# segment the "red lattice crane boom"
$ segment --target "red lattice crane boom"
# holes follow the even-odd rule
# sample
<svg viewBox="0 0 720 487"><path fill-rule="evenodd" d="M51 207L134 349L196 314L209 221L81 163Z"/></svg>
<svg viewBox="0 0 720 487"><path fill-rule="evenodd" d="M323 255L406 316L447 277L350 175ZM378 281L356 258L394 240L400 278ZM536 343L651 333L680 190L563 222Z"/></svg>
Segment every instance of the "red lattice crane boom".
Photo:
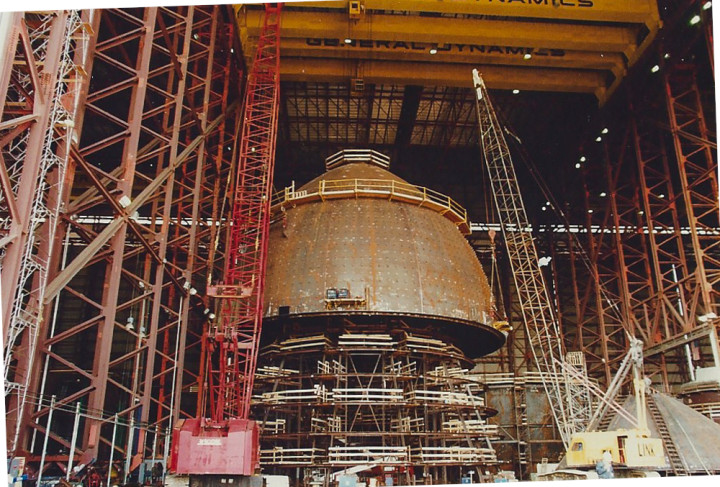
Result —
<svg viewBox="0 0 720 487"><path fill-rule="evenodd" d="M177 474L250 476L257 471L259 450L258 427L249 417L251 397L261 330L265 268L269 228L269 210L274 164L279 92L279 27L281 4L266 4L266 10L256 52L247 82L233 201L232 216L223 283L208 290L208 294L222 300L218 325L205 333L204 367L205 385L202 389L198 417L184 422L174 430L169 470Z"/></svg>

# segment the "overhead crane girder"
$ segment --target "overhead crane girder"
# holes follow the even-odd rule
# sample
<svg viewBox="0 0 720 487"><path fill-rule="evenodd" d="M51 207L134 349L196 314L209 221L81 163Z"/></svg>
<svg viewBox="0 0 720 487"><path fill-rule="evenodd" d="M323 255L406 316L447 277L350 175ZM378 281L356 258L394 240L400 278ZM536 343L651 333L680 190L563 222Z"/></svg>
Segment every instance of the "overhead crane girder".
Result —
<svg viewBox="0 0 720 487"><path fill-rule="evenodd" d="M450 2L431 0L365 0L361 2L366 12L389 10L417 13L422 12L430 12L440 14L462 14L506 17L554 19L630 23L657 23L659 18L656 0L493 0L457 0ZM324 1L322 2L304 2L303 6L310 8L337 9L348 10L348 1Z"/></svg>
<svg viewBox="0 0 720 487"><path fill-rule="evenodd" d="M400 64L389 61L368 61L325 59L311 59L284 58L281 67L281 79L287 81L341 82L350 78L363 78L366 83L406 85L406 84L466 87L467 66L462 64L451 64L439 65L407 62ZM564 73L558 70L538 68L531 73L521 68L488 65L478 67L482 72L487 85L494 89L510 89L588 93L593 93L600 99L604 99L604 74L594 71Z"/></svg>
<svg viewBox="0 0 720 487"><path fill-rule="evenodd" d="M625 59L621 53L607 53L584 51L568 51L556 49L491 45L469 45L421 43L391 43L387 41L359 40L353 39L341 49L337 48L345 39L317 38L296 39L283 39L282 51L285 56L291 58L365 59L402 62L423 62L432 63L436 61L438 65L459 63L463 64L482 65L514 66L519 67L608 70L617 75L624 74ZM436 54L431 53L432 48L437 50ZM525 59L526 54L531 55L530 59Z"/></svg>
<svg viewBox="0 0 720 487"><path fill-rule="evenodd" d="M484 44L523 47L592 51L624 52L627 56L633 51L640 28L636 25L592 25L553 22L531 23L512 20L499 20L483 18L454 18L448 19L433 17L375 14L366 16L357 21L349 22L347 14L328 12L323 13L292 10L284 15L282 27L283 38L337 38L374 39L393 42L418 42L480 45ZM262 18L262 11L246 9L239 19L240 25L248 30L250 36L255 37L259 31Z"/></svg>
<svg viewBox="0 0 720 487"><path fill-rule="evenodd" d="M282 27L283 79L297 81L323 81L311 73L319 71L337 81L346 82L356 77L372 83L366 74L370 64L375 71L384 70L375 63L392 61L397 75L376 77L377 82L405 85L409 82L438 86L463 86L462 75L428 76L416 81L414 74L419 69L426 73L443 72L454 73L463 64L465 70L481 66L490 87L539 91L593 93L603 103L618 86L630 67L650 45L661 25L656 2L649 0L622 1L618 0L555 0L411 1L361 0L361 15L350 15L347 2L305 2L287 6ZM252 51L259 29L261 12L255 7L235 6L238 30L246 57ZM507 81L507 86L494 85L491 70L507 67L523 70L524 76L508 76L501 70L497 77ZM352 61L360 63L357 68L346 64ZM542 69L557 71L555 77ZM336 61L334 72L327 64ZM527 81L542 78L537 84Z"/></svg>

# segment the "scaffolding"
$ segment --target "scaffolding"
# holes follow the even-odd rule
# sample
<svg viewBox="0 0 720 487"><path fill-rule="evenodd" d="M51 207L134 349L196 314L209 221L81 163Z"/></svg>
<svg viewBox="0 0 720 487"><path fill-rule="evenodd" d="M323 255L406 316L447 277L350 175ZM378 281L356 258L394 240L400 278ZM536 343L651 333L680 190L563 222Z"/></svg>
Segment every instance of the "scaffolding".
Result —
<svg viewBox="0 0 720 487"><path fill-rule="evenodd" d="M404 324L384 324L381 317L369 332L367 324L355 325L347 318L343 330L305 336L285 336L263 348L260 358L262 375L258 376L253 408L262 425L261 442L261 463L268 471L287 474L291 468L304 468L306 480L311 477L311 471L322 471L326 481L335 470L351 466L369 466L402 467L399 480L412 483L424 481L416 475L430 476L436 482L458 481L468 468L495 468L497 460L491 441L498 435L498 428L486 420L496 412L485 404L484 384L469 374L470 360L451 343L413 331Z"/></svg>
<svg viewBox="0 0 720 487"><path fill-rule="evenodd" d="M94 16L71 10L30 14L12 14L10 38L5 40L10 49L2 67L3 84L0 130L3 136L1 175L2 189L0 232L0 261L2 268L4 358L4 378L11 417L8 430L11 451L17 447L27 405L34 404L37 384L42 397L47 375L47 361L42 366L44 371L40 381L32 375L40 365L35 363L40 334L48 329L43 328L45 297L50 271L58 262L57 241L61 207L66 190L67 176L71 147L79 138L80 122L80 104L88 82L87 69Z"/></svg>

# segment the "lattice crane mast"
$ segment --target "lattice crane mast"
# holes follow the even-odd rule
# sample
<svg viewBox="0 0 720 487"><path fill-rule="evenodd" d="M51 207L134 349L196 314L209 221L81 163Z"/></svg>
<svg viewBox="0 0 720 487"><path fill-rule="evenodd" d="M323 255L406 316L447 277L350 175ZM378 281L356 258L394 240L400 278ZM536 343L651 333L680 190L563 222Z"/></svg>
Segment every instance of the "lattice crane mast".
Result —
<svg viewBox="0 0 720 487"><path fill-rule="evenodd" d="M567 361L561 335L544 279L508 146L483 81L477 70L473 70L473 75L481 145L489 175L494 200L498 213L516 289L534 360L550 403L550 407L566 450L569 445L572 434L587 429L590 413L590 394L586 387L569 376L565 370L572 367Z"/></svg>
<svg viewBox="0 0 720 487"><path fill-rule="evenodd" d="M232 216L223 283L208 289L208 295L221 299L221 310L217 326L209 328L204 335L205 358L197 418L185 421L175 428L169 470L176 474L253 476L259 466L259 433L257 424L249 418L251 397L257 361L263 306L264 281L270 219L269 210L272 184L277 126L279 87L279 28L281 4L266 4L265 16L252 66L248 76L232 207Z"/></svg>

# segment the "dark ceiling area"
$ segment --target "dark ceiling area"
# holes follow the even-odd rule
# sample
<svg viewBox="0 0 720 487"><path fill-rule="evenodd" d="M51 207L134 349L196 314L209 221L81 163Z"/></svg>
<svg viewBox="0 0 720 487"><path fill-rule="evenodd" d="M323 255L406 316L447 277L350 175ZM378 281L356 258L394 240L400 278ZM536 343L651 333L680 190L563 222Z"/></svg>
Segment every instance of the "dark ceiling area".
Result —
<svg viewBox="0 0 720 487"><path fill-rule="evenodd" d="M414 85L364 83L357 87L354 80L338 81L281 81L281 101L276 163L275 187L280 189L292 183L301 184L324 172L324 158L344 148L371 148L389 155L393 172L413 183L427 186L449 195L468 208L471 222L493 221L478 141L474 94L472 87L472 65L467 64L467 87ZM576 164L585 146L592 143L602 129L623 124L628 96L645 97L637 103L658 104L662 81L662 72L652 71L651 67L660 62L665 70L674 63L698 61L697 65L707 67L707 48L701 29L688 24L693 2L659 2L662 25L654 41L634 63L606 101L590 93L578 93L505 89L490 85L492 101L506 128L506 137L513 151L528 213L541 221L547 221L549 213L542 211L547 199L537 180L545 181L548 189L566 210L578 205L581 196ZM713 73L707 69L698 73L699 85L708 98L707 106L715 107Z"/></svg>
<svg viewBox="0 0 720 487"><path fill-rule="evenodd" d="M484 191L484 173L478 139L473 89L421 87L410 85L403 87L366 85L364 96L351 94L348 86L289 82L281 85L283 103L280 116L275 183L277 188L309 180L324 171L324 158L344 148L371 148L391 156L391 170L414 184L429 186L454 198L469 209L472 221L486 220L484 198L478 198ZM493 100L499 112L507 120L508 140L531 156L534 163L559 177L561 168L573 159L589 121L597 111L596 101L589 95L546 93L510 93L496 90ZM468 85L472 79L468 71Z"/></svg>
<svg viewBox="0 0 720 487"><path fill-rule="evenodd" d="M476 115L470 68L467 69L468 88L407 85L403 86L365 84L362 92L353 91L351 83L333 83L286 81L281 83L281 109L277 151L275 185L279 189L292 183L301 184L324 172L324 158L344 148L371 148L391 156L391 171L415 184L426 185L449 195L466 207L473 222L493 221L478 141ZM637 103L657 104L662 82L662 75L650 69L661 59L666 69L672 62L689 62L697 58L697 66L709 66L705 43L698 29L682 28L667 34L668 23L677 24L687 20L670 18L659 32L657 40L637 62L611 98L602 107L592 94L525 91L491 90L492 101L506 127L506 137L513 151L529 215L547 221L549 213L542 211L546 198L536 179L542 180L558 201L567 208L577 206L581 198L576 163L584 147L593 144L596 136L603 128L621 125L626 113L627 98L636 92L644 95ZM711 71L699 71L699 85L709 100L706 106L714 107L714 88ZM664 8L666 15L677 14Z"/></svg>

